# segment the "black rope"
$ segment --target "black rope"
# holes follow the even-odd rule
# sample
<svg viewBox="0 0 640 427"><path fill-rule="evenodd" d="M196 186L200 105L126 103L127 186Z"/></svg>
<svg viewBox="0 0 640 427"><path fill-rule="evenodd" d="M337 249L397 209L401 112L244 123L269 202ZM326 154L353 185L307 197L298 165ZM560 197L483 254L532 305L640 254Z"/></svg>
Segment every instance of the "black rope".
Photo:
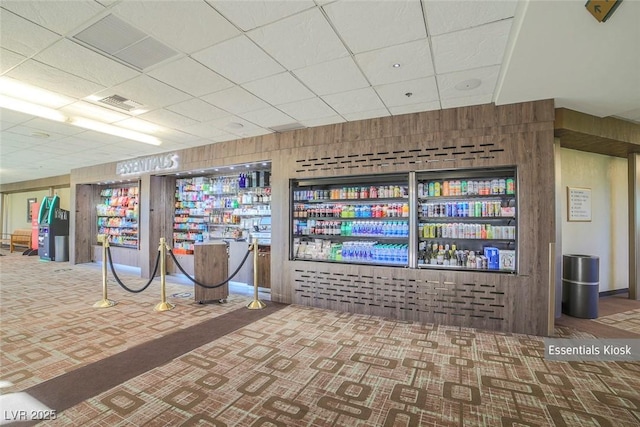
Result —
<svg viewBox="0 0 640 427"><path fill-rule="evenodd" d="M189 279L197 285L204 288L208 289L212 289L220 287L229 282L240 270L246 261L249 255L253 251L250 249L248 250L237 269L225 280L217 284L213 285L206 285L201 283L197 281L188 274L179 263L176 258L173 252L169 249L170 254L180 271Z"/></svg>
<svg viewBox="0 0 640 427"><path fill-rule="evenodd" d="M112 261L110 249L110 246L107 246L107 255L109 264L113 275L117 283L124 289L129 292L134 293L139 293L143 291L148 288L155 278L159 263L161 254L160 249L158 252L154 269L150 279L141 289L137 290L133 290L127 287L120 279L117 275L114 267Z"/></svg>

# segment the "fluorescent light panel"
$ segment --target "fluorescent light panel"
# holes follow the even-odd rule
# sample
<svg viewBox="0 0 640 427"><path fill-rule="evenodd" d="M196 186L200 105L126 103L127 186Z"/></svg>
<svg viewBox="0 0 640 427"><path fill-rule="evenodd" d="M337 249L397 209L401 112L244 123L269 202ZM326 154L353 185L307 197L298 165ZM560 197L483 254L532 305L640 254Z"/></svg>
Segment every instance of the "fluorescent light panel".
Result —
<svg viewBox="0 0 640 427"><path fill-rule="evenodd" d="M24 101L9 97L4 95L0 95L0 107L47 119L59 122L64 122L68 119L64 114L54 109L34 104Z"/></svg>
<svg viewBox="0 0 640 427"><path fill-rule="evenodd" d="M70 123L76 126L95 131L141 142L153 145L160 145L161 141L155 137L130 130L84 118L74 117L69 120Z"/></svg>
<svg viewBox="0 0 640 427"><path fill-rule="evenodd" d="M5 77L0 77L0 93L17 99L28 100L38 100L38 104L46 107L57 108L73 103L75 100L71 98L61 95L23 83L11 78Z"/></svg>
<svg viewBox="0 0 640 427"><path fill-rule="evenodd" d="M0 77L0 108L3 108L58 122L64 122L87 129L153 145L160 145L161 141L157 137L82 117L69 117L65 113L49 107L32 103L19 98L43 100L47 103L61 106L74 104L74 100L20 82L11 78ZM130 125L142 126L143 121L134 122ZM75 108L70 106L70 112L78 111L76 102ZM97 108L93 108L90 113L97 114ZM110 119L117 119L112 114ZM129 117L121 115L117 118ZM7 96L9 94L16 96Z"/></svg>

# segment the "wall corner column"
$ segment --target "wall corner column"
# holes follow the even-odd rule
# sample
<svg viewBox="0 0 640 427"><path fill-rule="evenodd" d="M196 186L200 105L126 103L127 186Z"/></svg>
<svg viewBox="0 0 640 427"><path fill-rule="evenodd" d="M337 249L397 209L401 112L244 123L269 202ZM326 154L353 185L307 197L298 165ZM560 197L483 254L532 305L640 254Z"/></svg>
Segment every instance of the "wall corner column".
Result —
<svg viewBox="0 0 640 427"><path fill-rule="evenodd" d="M628 197L629 213L629 299L640 300L640 285L639 281L640 277L640 154L636 153L630 153L628 160L628 189L629 193Z"/></svg>
<svg viewBox="0 0 640 427"><path fill-rule="evenodd" d="M139 214L138 225L139 245L138 264L140 268L140 273L142 278L149 279L153 270L151 258L151 251L155 254L158 246L158 242L151 239L150 226L150 216L153 215L151 208L151 175L141 175L139 187ZM152 259L155 261L155 257Z"/></svg>
<svg viewBox="0 0 640 427"><path fill-rule="evenodd" d="M553 311L554 310L555 318L561 317L562 301L562 230L563 220L562 209L563 203L562 199L564 195L562 186L561 165L561 143L559 138L554 138L554 145L555 191L555 243L554 247L555 251L554 264L553 268L554 272L555 295Z"/></svg>

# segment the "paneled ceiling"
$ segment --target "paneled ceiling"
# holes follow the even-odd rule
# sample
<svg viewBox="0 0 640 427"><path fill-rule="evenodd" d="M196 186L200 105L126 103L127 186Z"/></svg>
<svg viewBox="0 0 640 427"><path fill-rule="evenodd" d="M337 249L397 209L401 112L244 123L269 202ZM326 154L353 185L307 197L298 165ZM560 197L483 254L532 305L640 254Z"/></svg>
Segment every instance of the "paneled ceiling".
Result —
<svg viewBox="0 0 640 427"><path fill-rule="evenodd" d="M90 118L155 136L163 142L158 147L7 109L0 109L0 184L66 174L75 168L287 130L408 113L490 103L497 105L552 98L558 106L601 117L613 116L640 123L640 1L624 0L606 22L600 23L585 9L585 1L329 0L144 0L78 0L56 1L1 0L0 5L0 94L11 83L21 83L40 90L28 99L59 111L65 117Z"/></svg>

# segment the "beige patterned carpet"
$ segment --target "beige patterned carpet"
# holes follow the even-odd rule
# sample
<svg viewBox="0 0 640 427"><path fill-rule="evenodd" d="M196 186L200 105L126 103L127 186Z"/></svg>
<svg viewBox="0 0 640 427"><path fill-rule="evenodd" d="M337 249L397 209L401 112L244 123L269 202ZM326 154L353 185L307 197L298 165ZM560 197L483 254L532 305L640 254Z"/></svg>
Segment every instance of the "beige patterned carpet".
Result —
<svg viewBox="0 0 640 427"><path fill-rule="evenodd" d="M479 426L640 426L640 362L556 362L545 360L542 337L497 333L481 330L412 323L289 305L157 366L150 366L142 373L56 413L57 420L43 421L39 425L68 426ZM160 294L157 282L141 294L125 293L110 279L108 296L118 301L117 307L96 310L91 305L101 298L101 277L99 267L40 261L37 257L24 257L14 253L0 258L1 379L14 385L0 389L3 395L33 389L43 384L54 384L69 373L93 370L93 375L111 375L93 367L126 351L136 351L143 361L153 358L143 350L176 332L185 334L185 343L202 322L241 316L250 296L232 295L227 304L199 305L186 295L193 289L177 283L168 283L168 301L178 304L173 311L154 313ZM598 319L611 326L638 318L638 309ZM593 337L589 333L561 325L556 332L558 336ZM129 287L138 287L147 282L131 274L118 274ZM90 390L94 376L89 376L77 384Z"/></svg>
<svg viewBox="0 0 640 427"><path fill-rule="evenodd" d="M640 308L633 310L601 317L594 320L603 324L640 335Z"/></svg>

